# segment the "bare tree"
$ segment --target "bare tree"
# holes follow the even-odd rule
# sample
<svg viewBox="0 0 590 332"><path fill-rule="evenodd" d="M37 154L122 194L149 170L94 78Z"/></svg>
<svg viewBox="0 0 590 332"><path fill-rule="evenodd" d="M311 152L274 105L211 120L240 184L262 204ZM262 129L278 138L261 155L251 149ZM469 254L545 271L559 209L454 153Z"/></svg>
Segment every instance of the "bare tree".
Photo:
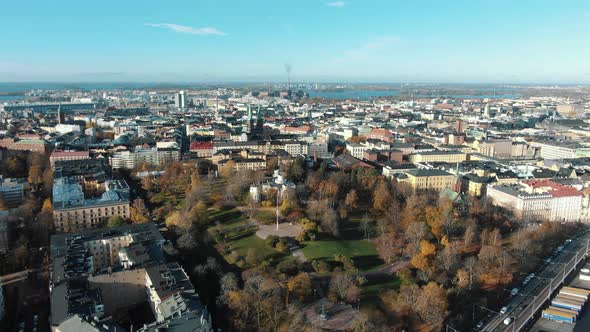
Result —
<svg viewBox="0 0 590 332"><path fill-rule="evenodd" d="M363 217L360 222L360 226L361 230L364 234L365 239L369 240L370 235L371 231L371 224L372 222L368 215L369 214L364 214Z"/></svg>

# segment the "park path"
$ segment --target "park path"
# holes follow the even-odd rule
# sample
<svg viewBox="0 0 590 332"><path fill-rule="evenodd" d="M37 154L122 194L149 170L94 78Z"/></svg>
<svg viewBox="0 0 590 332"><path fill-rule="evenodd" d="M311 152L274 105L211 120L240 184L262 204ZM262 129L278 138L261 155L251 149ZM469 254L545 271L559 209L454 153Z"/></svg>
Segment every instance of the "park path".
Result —
<svg viewBox="0 0 590 332"><path fill-rule="evenodd" d="M254 219L251 219L249 225L256 225L258 228L256 234L259 238L264 239L271 235L275 235L281 237L287 237L293 240L288 242L288 247L291 253L295 258L297 262L302 263L308 262L305 256L303 252L297 243L294 239L302 230L301 226L297 224L280 223L278 231L275 224L268 225L262 224ZM244 207L237 207L237 209L244 213ZM273 208L266 208L269 209L275 209Z"/></svg>

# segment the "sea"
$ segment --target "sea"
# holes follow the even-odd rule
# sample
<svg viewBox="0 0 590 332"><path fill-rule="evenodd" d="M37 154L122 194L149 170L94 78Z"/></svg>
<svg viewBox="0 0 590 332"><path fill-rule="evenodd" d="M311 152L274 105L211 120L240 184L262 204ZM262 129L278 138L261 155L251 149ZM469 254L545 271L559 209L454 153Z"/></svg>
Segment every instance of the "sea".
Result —
<svg viewBox="0 0 590 332"><path fill-rule="evenodd" d="M186 88L204 86L201 84L173 83L154 83L120 82L90 83L46 83L42 82L34 83L16 83L0 82L0 102L18 101L25 99L24 92L32 90L81 90L85 91L98 90L115 90L138 89L161 88ZM393 97L399 95L399 91L394 90L352 89L344 90L306 90L310 97L314 98L318 97L321 98L339 100L367 100L382 97ZM492 94L484 89L473 94L455 94L443 95L434 93L416 95L417 98L444 98L467 99L471 98L506 99L515 99L521 97L521 94L511 93Z"/></svg>

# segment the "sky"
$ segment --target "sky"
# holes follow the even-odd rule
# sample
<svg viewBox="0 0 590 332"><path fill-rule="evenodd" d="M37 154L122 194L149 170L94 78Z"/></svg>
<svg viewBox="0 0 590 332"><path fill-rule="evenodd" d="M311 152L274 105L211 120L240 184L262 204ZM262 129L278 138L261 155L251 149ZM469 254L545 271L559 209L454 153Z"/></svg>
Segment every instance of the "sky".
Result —
<svg viewBox="0 0 590 332"><path fill-rule="evenodd" d="M590 83L590 0L355 0L345 1L297 0L208 0L166 1L104 0L98 1L42 0L16 1L0 0L0 82L111 82L281 82L287 79L287 67L291 68L291 82L402 82L523 83Z"/></svg>

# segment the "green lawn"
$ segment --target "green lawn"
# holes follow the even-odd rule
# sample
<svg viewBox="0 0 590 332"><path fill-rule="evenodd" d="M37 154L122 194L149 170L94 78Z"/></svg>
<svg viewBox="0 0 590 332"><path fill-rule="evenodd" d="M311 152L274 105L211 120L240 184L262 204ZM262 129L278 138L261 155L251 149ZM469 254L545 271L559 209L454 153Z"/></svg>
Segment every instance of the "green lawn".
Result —
<svg viewBox="0 0 590 332"><path fill-rule="evenodd" d="M270 224L276 222L276 211L274 210L258 210L254 218L256 220L264 224Z"/></svg>
<svg viewBox="0 0 590 332"><path fill-rule="evenodd" d="M211 225L215 226L217 221L224 225L226 227L236 226L248 222L248 218L244 215L243 215L238 209L234 208L229 210L224 211L216 210L209 210L209 217L211 221Z"/></svg>
<svg viewBox="0 0 590 332"><path fill-rule="evenodd" d="M252 232L247 235L238 237L230 241L231 251L237 252L242 259L242 263L236 264L240 267L245 268L254 267L248 264L244 259L245 259L250 249L254 249L256 253L259 262L270 259L272 259L276 262L283 260L287 255L292 256L289 254L284 254L272 248L265 243L265 241L259 238ZM225 260L231 263L230 256L229 254L224 256Z"/></svg>
<svg viewBox="0 0 590 332"><path fill-rule="evenodd" d="M341 254L352 258L356 267L360 270L364 271L372 269L383 264L383 260L379 259L378 254L374 245L372 242L364 240L331 240L329 241L313 241L305 242L302 250L307 259L310 260L318 259L330 261L334 259L334 255Z"/></svg>
<svg viewBox="0 0 590 332"><path fill-rule="evenodd" d="M367 284L362 286L362 296L367 297L379 295L382 291L391 290L398 290L401 284L401 280L397 277L394 277L394 279L381 282L377 283Z"/></svg>
<svg viewBox="0 0 590 332"><path fill-rule="evenodd" d="M260 239L255 235L256 227L250 224L248 218L241 212L235 208L230 210L222 211L215 209L209 211L209 217L211 221L211 225L208 230L212 235L216 227L216 221L222 224L227 237L228 244L231 246L228 254L223 257L230 263L229 253L235 251L244 259L247 255L249 249L255 249L259 262L271 258L277 261L284 259L288 255L283 254L267 245L264 240ZM251 267L246 264L244 268Z"/></svg>
<svg viewBox="0 0 590 332"><path fill-rule="evenodd" d="M259 238L254 234L250 235L231 242L232 249L238 252L242 256L246 256L249 249L254 248L258 255L261 260L271 257L275 255L280 255L280 253L269 246L265 244L265 241Z"/></svg>

